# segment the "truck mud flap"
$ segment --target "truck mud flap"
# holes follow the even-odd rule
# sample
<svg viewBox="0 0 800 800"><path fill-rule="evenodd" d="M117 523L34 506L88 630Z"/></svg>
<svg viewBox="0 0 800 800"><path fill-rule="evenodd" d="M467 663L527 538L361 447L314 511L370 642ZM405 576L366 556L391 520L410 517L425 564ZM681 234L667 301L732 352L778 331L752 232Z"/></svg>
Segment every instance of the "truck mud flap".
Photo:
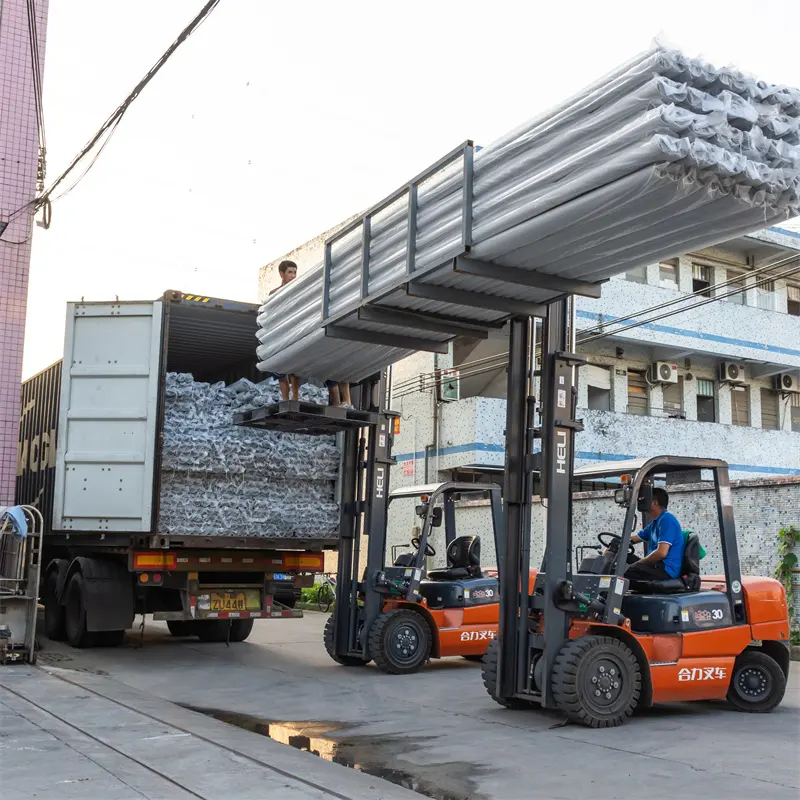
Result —
<svg viewBox="0 0 800 800"><path fill-rule="evenodd" d="M86 615L86 629L91 632L126 630L132 627L134 615L134 597L132 577L125 567L113 561L83 557L77 557L72 561L63 586L67 586L72 575L79 572L83 576L84 584Z"/></svg>

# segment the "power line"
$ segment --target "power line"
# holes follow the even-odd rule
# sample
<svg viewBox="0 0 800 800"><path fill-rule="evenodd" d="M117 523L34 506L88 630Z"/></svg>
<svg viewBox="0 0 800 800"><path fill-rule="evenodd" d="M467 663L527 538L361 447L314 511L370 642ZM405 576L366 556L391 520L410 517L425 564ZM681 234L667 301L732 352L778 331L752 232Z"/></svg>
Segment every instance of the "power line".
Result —
<svg viewBox="0 0 800 800"><path fill-rule="evenodd" d="M7 221L11 222L18 215L31 208L35 211L49 203L53 199L59 199L70 192L81 181L94 165L116 130L122 118L133 102L174 53L205 21L221 0L208 0L200 11L148 71L118 107L114 111L53 183L37 197L12 212ZM99 142L103 142L89 164L73 184L55 198L52 198L54 192L72 172L92 151ZM28 0L30 6L34 0ZM38 54L38 42L36 48Z"/></svg>

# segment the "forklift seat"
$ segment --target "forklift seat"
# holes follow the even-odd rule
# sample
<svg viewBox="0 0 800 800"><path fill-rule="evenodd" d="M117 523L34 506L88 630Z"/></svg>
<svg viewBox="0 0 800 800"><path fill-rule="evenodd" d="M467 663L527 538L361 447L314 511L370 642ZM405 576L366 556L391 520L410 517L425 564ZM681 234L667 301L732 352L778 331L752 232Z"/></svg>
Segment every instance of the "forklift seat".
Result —
<svg viewBox="0 0 800 800"><path fill-rule="evenodd" d="M480 567L480 537L476 535L470 536L460 536L455 538L447 549L447 559L448 567L444 569L431 570L428 574L429 581L442 581L459 580L467 578L482 578L482 573Z"/></svg>
<svg viewBox="0 0 800 800"><path fill-rule="evenodd" d="M412 553L402 553L397 556L394 563L394 566L399 567L410 567L414 566L416 558L416 553L410 552Z"/></svg>
<svg viewBox="0 0 800 800"><path fill-rule="evenodd" d="M699 561L700 557L700 548L699 537L693 534L688 537L684 550L681 573L680 577L661 580L632 580L629 587L631 591L641 594L670 594L699 591L701 585Z"/></svg>

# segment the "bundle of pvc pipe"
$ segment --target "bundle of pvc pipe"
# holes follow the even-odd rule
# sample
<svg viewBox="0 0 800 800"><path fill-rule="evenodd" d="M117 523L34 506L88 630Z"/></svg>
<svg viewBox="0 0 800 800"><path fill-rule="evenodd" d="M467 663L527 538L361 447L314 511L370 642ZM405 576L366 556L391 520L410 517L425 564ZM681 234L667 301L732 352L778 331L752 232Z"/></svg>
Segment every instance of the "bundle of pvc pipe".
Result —
<svg viewBox="0 0 800 800"><path fill-rule="evenodd" d="M800 90L766 83L729 68L721 69L657 46L625 64L552 110L522 125L474 155L471 257L496 264L594 282L624 271L757 230L800 213ZM409 349L326 338L322 323L323 267L319 265L266 300L259 316L259 370L290 372L340 380L356 380L408 354ZM415 251L416 269L429 284L454 288L457 280L451 272L429 272L462 251L463 168L458 162L443 169L419 187ZM402 196L370 219L369 296L391 307L390 294L407 280L408 199ZM328 315L335 316L359 304L362 278L362 231L359 227L332 244ZM472 284L470 290L511 297L514 288L488 278Z"/></svg>
<svg viewBox="0 0 800 800"><path fill-rule="evenodd" d="M168 373L166 379L159 529L162 533L281 538L332 537L338 522L338 509L334 495L340 455L333 436L307 436L233 426L231 414L279 401L278 382L271 378L255 385L244 378L230 385L195 382L189 373ZM328 390L307 384L301 386L301 398L307 402L327 403Z"/></svg>

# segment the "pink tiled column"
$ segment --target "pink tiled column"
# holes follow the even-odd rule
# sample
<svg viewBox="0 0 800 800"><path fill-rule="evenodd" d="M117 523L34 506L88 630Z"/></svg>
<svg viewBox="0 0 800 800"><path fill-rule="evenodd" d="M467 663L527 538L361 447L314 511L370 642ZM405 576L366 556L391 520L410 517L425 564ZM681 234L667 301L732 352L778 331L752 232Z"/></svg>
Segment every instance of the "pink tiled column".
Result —
<svg viewBox="0 0 800 800"><path fill-rule="evenodd" d="M26 0L3 0L0 18L0 220L7 221L13 212L34 198L38 151L38 137L30 51ZM0 506L13 503L15 482L21 372L33 219L28 211L14 218L0 237ZM40 58L44 58L45 35L49 0L36 0Z"/></svg>

